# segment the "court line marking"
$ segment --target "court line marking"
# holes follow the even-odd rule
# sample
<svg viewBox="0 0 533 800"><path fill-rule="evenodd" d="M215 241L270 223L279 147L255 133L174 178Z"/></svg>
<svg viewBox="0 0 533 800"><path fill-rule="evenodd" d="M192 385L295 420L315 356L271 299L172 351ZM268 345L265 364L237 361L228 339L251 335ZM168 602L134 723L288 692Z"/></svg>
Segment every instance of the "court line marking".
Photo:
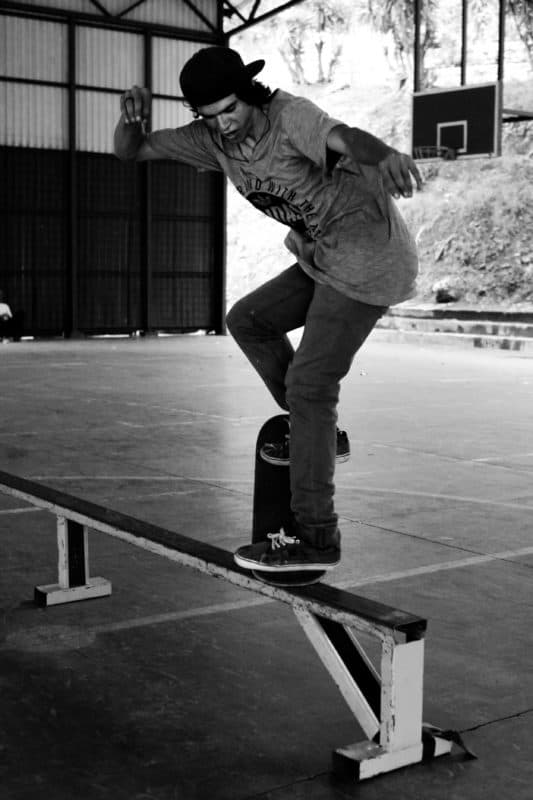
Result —
<svg viewBox="0 0 533 800"><path fill-rule="evenodd" d="M384 487L378 487L360 486L356 484L344 484L336 481L336 489L350 489L363 494L384 494L417 497L446 501L459 502L520 510L533 511L533 505L516 502L501 501L485 498L400 489L396 490ZM229 484L248 485L253 484L253 478L202 477L198 476L171 476L107 475L96 476L74 475L33 475L28 478L35 481L46 480L116 481L120 480L164 482L188 482L214 484Z"/></svg>
<svg viewBox="0 0 533 800"><path fill-rule="evenodd" d="M25 508L22 507L9 509L4 509L0 510L0 515L17 514L39 512L45 510L45 509L40 508L32 506L29 506Z"/></svg>
<svg viewBox="0 0 533 800"><path fill-rule="evenodd" d="M179 611L147 616L113 623L91 626L90 631L96 633L106 633L125 630L169 622L180 621L214 614L234 611L276 602L269 598L262 597L255 599L220 603Z"/></svg>
<svg viewBox="0 0 533 800"><path fill-rule="evenodd" d="M512 464L508 465L504 463L493 463L499 461L511 461L515 458L533 455L533 453L503 454L477 458L465 458L432 451L425 450L418 448L380 442L376 443L370 442L366 443L362 440L360 440L359 446L369 448L391 450L398 453L419 456L422 458L432 458L442 462L450 462L466 466L470 464L479 464L488 466L493 469L497 469L514 472L520 474L525 471L519 467Z"/></svg>
<svg viewBox="0 0 533 800"><path fill-rule="evenodd" d="M0 432L0 438L13 437L43 436L43 429L41 428L36 430L31 430L25 429L16 431ZM61 433L64 434L76 433L80 431L84 432L88 431L86 426L84 427L73 427L69 428L65 427L61 427ZM56 437L57 433L53 433L54 437Z"/></svg>
<svg viewBox="0 0 533 800"><path fill-rule="evenodd" d="M150 423L137 423L119 420L117 424L136 429L143 429L167 427L188 426L193 426L195 423L191 420L172 420Z"/></svg>
<svg viewBox="0 0 533 800"><path fill-rule="evenodd" d="M380 487L362 487L346 484L337 483L336 485L338 489L348 489L350 488L362 493L377 494L387 494L405 496L421 497L431 499L464 503L522 510L533 511L533 505L525 504L518 502L513 502L501 501L458 495L434 493L412 490L397 490Z"/></svg>
<svg viewBox="0 0 533 800"><path fill-rule="evenodd" d="M460 568L474 566L533 554L533 547L525 547L517 549L488 554L469 557L452 561L441 562L389 573L383 573L367 577L363 579L346 579L339 581L332 581L331 585L340 589L354 589L378 583L383 583ZM268 597L248 600L223 602L175 612L169 612L116 622L93 626L88 629L91 633L108 633L169 622L178 622L184 620L250 608L276 602Z"/></svg>
<svg viewBox="0 0 533 800"><path fill-rule="evenodd" d="M276 602L271 598L262 597L248 600L222 602L180 611L169 612L99 625L89 626L83 630L87 636L132 630L133 629L172 622L177 622L256 607ZM369 585L394 581L422 575L432 574L442 571L488 563L495 561L533 554L533 547L525 547L518 549L489 554L470 557L454 561L442 562L395 572L380 574L358 580L350 579L331 582L334 587L353 589ZM9 648L9 643L0 643L0 652Z"/></svg>
<svg viewBox="0 0 533 800"><path fill-rule="evenodd" d="M523 452L507 454L502 455L498 454L486 457L480 458L475 458L471 461L478 462L490 462L497 459L510 460L517 458L529 457L533 457L533 452Z"/></svg>
<svg viewBox="0 0 533 800"><path fill-rule="evenodd" d="M48 368L49 367L60 367L83 366L87 366L89 362L80 361L50 362L43 361L39 358L34 358L36 359L19 362L12 361L4 366L27 368L31 367L32 371L36 367Z"/></svg>

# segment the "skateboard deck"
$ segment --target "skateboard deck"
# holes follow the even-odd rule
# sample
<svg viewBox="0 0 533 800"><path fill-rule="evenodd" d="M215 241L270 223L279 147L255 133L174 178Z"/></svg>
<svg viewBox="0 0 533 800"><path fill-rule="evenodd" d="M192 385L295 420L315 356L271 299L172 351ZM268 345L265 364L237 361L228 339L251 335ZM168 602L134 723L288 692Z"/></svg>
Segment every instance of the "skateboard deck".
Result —
<svg viewBox="0 0 533 800"><path fill-rule="evenodd" d="M282 414L273 417L266 421L259 432L256 445L253 508L253 520L252 543L266 541L269 533L277 533L285 527L290 531L292 518L291 505L290 474L289 466L274 465L267 462L261 457L260 452L264 444L282 441L285 435L289 432L288 415ZM254 576L266 583L287 587L302 586L318 582L324 575L326 570L296 571L276 573L253 570Z"/></svg>

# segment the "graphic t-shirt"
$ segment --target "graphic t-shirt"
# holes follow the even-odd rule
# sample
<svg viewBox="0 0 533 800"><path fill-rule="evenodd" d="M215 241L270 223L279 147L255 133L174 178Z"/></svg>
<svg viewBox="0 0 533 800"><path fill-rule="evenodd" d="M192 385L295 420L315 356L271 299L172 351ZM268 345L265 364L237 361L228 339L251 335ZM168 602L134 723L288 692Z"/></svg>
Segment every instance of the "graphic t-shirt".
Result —
<svg viewBox="0 0 533 800"><path fill-rule="evenodd" d="M392 305L414 296L418 261L414 242L393 200L383 189L377 168L359 164L342 157L331 170L328 162L327 137L330 131L341 123L307 100L278 90L263 110L266 116L265 131L249 156L244 157L238 145L225 140L199 119L179 128L156 131L148 136L149 144L159 157L172 159L203 169L222 170L242 195L260 211L290 228L285 243L305 272L317 282L331 286L343 294L369 304Z"/></svg>

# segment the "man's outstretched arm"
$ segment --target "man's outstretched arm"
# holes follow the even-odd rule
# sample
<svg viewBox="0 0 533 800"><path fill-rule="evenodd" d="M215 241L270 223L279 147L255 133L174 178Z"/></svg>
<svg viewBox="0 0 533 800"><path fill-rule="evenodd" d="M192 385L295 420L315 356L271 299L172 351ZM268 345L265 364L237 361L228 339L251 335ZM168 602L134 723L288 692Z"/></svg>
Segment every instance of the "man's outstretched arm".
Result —
<svg viewBox="0 0 533 800"><path fill-rule="evenodd" d="M149 145L144 132L144 126L150 117L151 109L151 94L149 90L135 86L120 97L120 106L121 114L114 133L114 153L120 160L135 160L139 161L155 159L159 157Z"/></svg>
<svg viewBox="0 0 533 800"><path fill-rule="evenodd" d="M368 165L377 166L382 177L385 190L396 198L400 196L411 197L413 192L413 177L417 189L422 190L422 180L419 170L411 157L392 148L373 135L357 128L351 128L346 125L338 125L328 133L327 142L327 148L333 152L347 157L358 163Z"/></svg>

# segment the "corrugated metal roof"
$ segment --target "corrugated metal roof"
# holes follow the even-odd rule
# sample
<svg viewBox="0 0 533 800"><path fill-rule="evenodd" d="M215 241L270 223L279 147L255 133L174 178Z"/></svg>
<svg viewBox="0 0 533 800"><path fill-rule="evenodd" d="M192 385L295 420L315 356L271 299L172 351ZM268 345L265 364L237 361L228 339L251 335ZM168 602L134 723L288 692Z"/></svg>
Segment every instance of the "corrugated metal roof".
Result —
<svg viewBox="0 0 533 800"><path fill-rule="evenodd" d="M194 11L181 0L145 0L145 2L138 6L123 19L164 25L205 32L210 30L210 26L203 21ZM217 3L213 0L193 0L196 7L205 18L216 28L217 19Z"/></svg>
<svg viewBox="0 0 533 800"><path fill-rule="evenodd" d="M89 13L93 14L97 11L94 5L90 0L24 0L24 5L45 7L55 9L65 10L71 12Z"/></svg>

